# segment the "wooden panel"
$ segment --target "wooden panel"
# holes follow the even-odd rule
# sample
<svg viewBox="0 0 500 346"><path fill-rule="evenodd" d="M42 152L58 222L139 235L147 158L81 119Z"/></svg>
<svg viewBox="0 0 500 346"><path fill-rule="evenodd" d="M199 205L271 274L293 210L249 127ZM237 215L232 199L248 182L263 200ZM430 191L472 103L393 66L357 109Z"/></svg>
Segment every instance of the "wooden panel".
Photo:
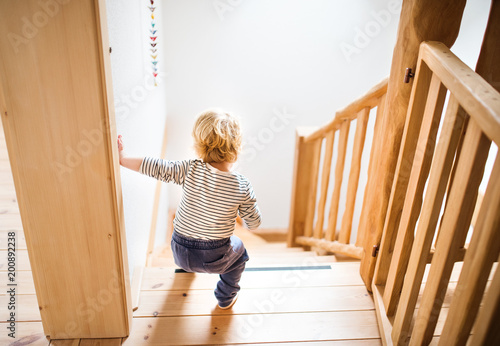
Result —
<svg viewBox="0 0 500 346"><path fill-rule="evenodd" d="M320 197L318 206L317 211L317 219L314 231L314 238L321 238L323 235L323 230L325 207L327 199L329 182L331 167L333 151L335 132L332 131L327 134L326 138L324 154L323 163L323 167L321 176L321 180Z"/></svg>
<svg viewBox="0 0 500 346"><path fill-rule="evenodd" d="M312 189L312 161L318 149L314 143L304 143L305 136L313 131L313 128L297 128L295 147L294 173L292 189L289 228L287 243L289 247L298 246L295 241L296 237L304 235L306 218L308 209L308 201L310 193L310 189Z"/></svg>
<svg viewBox="0 0 500 346"><path fill-rule="evenodd" d="M415 84L412 93L400 151L396 169L395 179L387 209L387 216L383 217L380 221L385 220L384 230L376 264L374 281L376 285L385 285L388 273L390 267L398 230L409 178L411 171L422 120L426 105L429 88L432 76L431 72L424 63L420 60L417 67L417 72ZM362 218L366 218L367 228L370 224L370 214L366 210L367 215L362 214ZM369 270L362 267L362 271L365 283ZM365 252L368 248L366 242L365 244ZM367 237L368 242L372 237Z"/></svg>
<svg viewBox="0 0 500 346"><path fill-rule="evenodd" d="M50 341L50 345L53 346L79 346L80 344L80 339L54 339Z"/></svg>
<svg viewBox="0 0 500 346"><path fill-rule="evenodd" d="M493 264L497 259L500 251L500 159L497 157L484 198L484 204L480 211L477 226L473 233L470 245L465 258L461 276L457 288L457 292L450 308L450 315L446 322L440 342L443 345L454 343L458 345L465 345L471 331L482 297Z"/></svg>
<svg viewBox="0 0 500 346"><path fill-rule="evenodd" d="M452 95L449 101L439 141L433 161L427 189L414 243L412 247L398 308L394 321L393 338L397 342L405 342L408 335L413 313L426 267L427 259L435 232L448 180L461 132L461 128L464 122L464 113L460 112L458 102Z"/></svg>
<svg viewBox="0 0 500 346"><path fill-rule="evenodd" d="M451 47L458 35L466 0L456 0L439 1L431 0L407 0L402 2L401 14L398 27L397 39L393 53L386 105L382 121L382 131L379 136L381 156L376 173L368 178L367 186L376 185L374 190L361 213L362 217L368 219L359 224L366 222L366 232L364 248L366 254L370 254L374 245L379 245L382 237L386 215L389 216L389 208L392 188L396 170L403 132L406 120L411 91L415 88L415 82L406 84L403 79L405 68L411 68L419 74L421 70L417 64L420 43L427 40L434 40L443 42L446 46ZM361 273L366 286L370 289L377 258L365 255L361 265ZM402 210L404 194L392 202L395 210ZM397 226L384 231L389 239L393 237L390 233L396 232ZM410 170L410 165L403 173L408 177ZM381 247L378 257L382 255Z"/></svg>
<svg viewBox="0 0 500 346"><path fill-rule="evenodd" d="M420 132L418 136L418 142L415 148L414 156L410 176L407 184L407 189L397 236L393 254L385 288L384 301L386 310L389 315L394 314L405 275L411 248L412 247L415 230L415 225L420 214L423 194L434 152L436 141L436 137L441 118L442 110L446 94L446 90L442 85L440 81L435 74L432 77L425 106ZM421 117L419 113L414 113L409 116ZM458 106L456 103L453 112L457 111ZM412 142L412 139L407 136L405 139ZM408 179L404 176L402 179ZM402 160L406 160L403 156Z"/></svg>
<svg viewBox="0 0 500 346"><path fill-rule="evenodd" d="M482 132L475 122L470 119L462 150L458 159L458 164L454 182L450 194L450 200L444 212L440 235L432 263L428 280L412 334L410 345L417 345L430 342L434 331L437 319L445 292L445 285L448 281L454 262L458 248L464 245L465 240L475 206L478 188L482 178L485 164L491 142Z"/></svg>
<svg viewBox="0 0 500 346"><path fill-rule="evenodd" d="M163 317L135 319L132 328L132 334L124 340L123 346L138 345L143 344L146 339L148 344L159 345L219 345L229 343L247 343L309 341L341 340L352 339L380 338L374 311L352 311L345 312L302 313L294 314L262 314L215 316ZM315 328L304 328L309 325Z"/></svg>
<svg viewBox="0 0 500 346"><path fill-rule="evenodd" d="M104 0L91 0L67 2L63 5L55 3L54 15L49 18L36 0L0 2L0 46L5 47L0 52L0 79L2 98L0 109L31 264L45 332L55 338L82 337L114 337L127 335L132 318L122 208L113 103ZM42 28L34 27L29 39L25 37L27 24L18 18L33 18L44 14L48 22ZM89 308L87 299L100 301L99 309Z"/></svg>
<svg viewBox="0 0 500 346"><path fill-rule="evenodd" d="M327 231L325 239L331 241L335 239L339 205L341 189L343 177L345 159L350 125L350 121L346 120L341 124L338 145L338 151L335 172L335 178L334 187L332 195L329 215Z"/></svg>
<svg viewBox="0 0 500 346"><path fill-rule="evenodd" d="M306 201L307 214L306 214L304 235L310 237L313 233L313 229L314 219L316 208L317 193L319 176L319 169L321 156L322 138L307 144L313 146L313 150L310 164L310 185Z"/></svg>
<svg viewBox="0 0 500 346"><path fill-rule="evenodd" d="M79 346L80 344L80 339L52 339L54 340L50 340L50 346Z"/></svg>
<svg viewBox="0 0 500 346"><path fill-rule="evenodd" d="M173 316L181 316L202 315L211 316L222 315L257 314L265 312L272 313L278 313L336 311L347 311L374 310L374 305L364 286L336 286L331 287L306 287L250 289L241 294L237 302L231 310L214 309L216 302L212 289L200 290L191 290L187 293L178 290L170 291L143 291L140 298L141 302L139 309L134 313L134 317Z"/></svg>
<svg viewBox="0 0 500 346"><path fill-rule="evenodd" d="M80 342L79 346L119 346L123 343L121 338L108 338L106 339L81 339Z"/></svg>
<svg viewBox="0 0 500 346"><path fill-rule="evenodd" d="M341 243L350 244L350 239L352 227L352 221L355 205L361 165L361 161L364 145L369 114L371 109L365 108L358 113L356 125L356 129L353 147L353 151L348 182L346 198L346 205L342 220L340 233L338 241Z"/></svg>

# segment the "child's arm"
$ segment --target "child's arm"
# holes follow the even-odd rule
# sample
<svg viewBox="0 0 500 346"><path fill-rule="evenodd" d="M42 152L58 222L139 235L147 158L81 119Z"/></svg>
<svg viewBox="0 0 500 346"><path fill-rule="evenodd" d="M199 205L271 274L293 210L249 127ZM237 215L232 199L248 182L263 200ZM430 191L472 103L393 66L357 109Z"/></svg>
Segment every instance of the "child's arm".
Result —
<svg viewBox="0 0 500 346"><path fill-rule="evenodd" d="M245 200L239 207L238 212L240 216L244 221L248 229L252 230L257 229L260 225L262 221L262 217L258 206L256 197L252 187L250 183L248 183L247 190L247 196Z"/></svg>
<svg viewBox="0 0 500 346"><path fill-rule="evenodd" d="M139 172L142 161L143 163L144 157L141 158L127 157L124 151L123 140L122 142L122 137L120 134L118 137L118 146L120 165L127 168L137 172Z"/></svg>

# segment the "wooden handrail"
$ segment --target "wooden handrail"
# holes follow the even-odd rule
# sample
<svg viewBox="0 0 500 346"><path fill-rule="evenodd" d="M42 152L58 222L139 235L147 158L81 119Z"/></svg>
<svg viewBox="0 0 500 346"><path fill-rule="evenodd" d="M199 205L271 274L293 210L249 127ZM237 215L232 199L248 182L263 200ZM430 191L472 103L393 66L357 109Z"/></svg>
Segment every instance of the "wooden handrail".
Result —
<svg viewBox="0 0 500 346"><path fill-rule="evenodd" d="M298 128L297 132L293 187L288 240L288 246L314 246L328 251L361 259L363 254L359 232L356 241L356 245L350 243L353 215L356 201L363 149L365 145L365 136L371 109L383 105L387 88L388 79L386 78L361 97L346 107L336 112L335 118L327 124L319 128ZM340 196L342 187L350 127L354 119L356 129L354 139L352 153L349 158L350 168L347 184L346 206L343 215L339 215ZM329 196L328 188L332 166L332 160L335 136L338 136L337 147L337 157L334 170L335 174L333 193ZM325 209L328 198L330 205L326 230L324 228ZM342 221L342 226L339 232L336 228L339 217ZM320 173L320 162L324 163ZM319 190L319 201L316 205ZM323 141L325 146L322 151Z"/></svg>
<svg viewBox="0 0 500 346"><path fill-rule="evenodd" d="M337 111L333 120L321 127L316 131L307 136L304 140L306 143L317 139L325 137L328 132L338 129L344 120L352 120L356 118L358 112L359 112L365 108L373 108L378 105L379 100L387 91L388 81L388 77L386 77L362 96L345 107Z"/></svg>

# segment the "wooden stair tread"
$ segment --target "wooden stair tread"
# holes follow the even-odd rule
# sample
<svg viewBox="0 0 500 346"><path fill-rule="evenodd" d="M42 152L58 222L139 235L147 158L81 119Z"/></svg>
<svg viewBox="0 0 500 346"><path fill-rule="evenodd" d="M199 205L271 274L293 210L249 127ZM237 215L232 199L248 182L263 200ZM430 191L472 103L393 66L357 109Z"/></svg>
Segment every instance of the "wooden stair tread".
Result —
<svg viewBox="0 0 500 346"><path fill-rule="evenodd" d="M345 263L332 263L332 269L311 270L281 271L245 272L240 283L242 288L285 287L294 287L298 285L302 285L306 287L315 286L364 285L359 275L359 262L347 262ZM144 274L141 286L142 290L161 290L178 289L182 290L191 289L213 289L218 279L218 275L185 273L175 274L171 268L151 267L144 268ZM314 265L311 261L308 265Z"/></svg>
<svg viewBox="0 0 500 346"><path fill-rule="evenodd" d="M139 309L134 313L134 317L173 316L212 315L275 313L290 312L288 313L335 311L374 310L374 302L364 286L336 286L332 287L313 287L271 288L245 289L241 291L237 302L231 310L225 310L217 309L213 289L178 291L142 291L139 302Z"/></svg>
<svg viewBox="0 0 500 346"><path fill-rule="evenodd" d="M166 345L193 345L208 344L282 342L357 339L379 339L378 327L374 311L348 311L346 312L336 312L280 314L235 315L213 316L168 317L136 318L133 323L131 335L125 339L124 345L138 345L147 340L147 344Z"/></svg>

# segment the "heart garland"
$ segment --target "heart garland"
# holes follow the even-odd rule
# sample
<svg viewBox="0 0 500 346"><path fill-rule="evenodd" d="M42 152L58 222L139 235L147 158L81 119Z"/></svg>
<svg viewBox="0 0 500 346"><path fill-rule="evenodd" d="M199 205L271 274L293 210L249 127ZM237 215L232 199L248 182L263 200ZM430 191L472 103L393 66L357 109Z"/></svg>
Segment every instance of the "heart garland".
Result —
<svg viewBox="0 0 500 346"><path fill-rule="evenodd" d="M151 26L150 30L151 36L149 36L151 49L150 47L151 54L150 55L152 59L151 61L152 65L152 74L154 78L154 85L157 86L157 81L156 79L158 75L157 58L158 57L156 45L157 45L157 41L156 43L157 38L155 26L155 19L154 12L156 8L154 5L154 0L149 0L151 5L152 6L148 6L148 7L151 12Z"/></svg>

